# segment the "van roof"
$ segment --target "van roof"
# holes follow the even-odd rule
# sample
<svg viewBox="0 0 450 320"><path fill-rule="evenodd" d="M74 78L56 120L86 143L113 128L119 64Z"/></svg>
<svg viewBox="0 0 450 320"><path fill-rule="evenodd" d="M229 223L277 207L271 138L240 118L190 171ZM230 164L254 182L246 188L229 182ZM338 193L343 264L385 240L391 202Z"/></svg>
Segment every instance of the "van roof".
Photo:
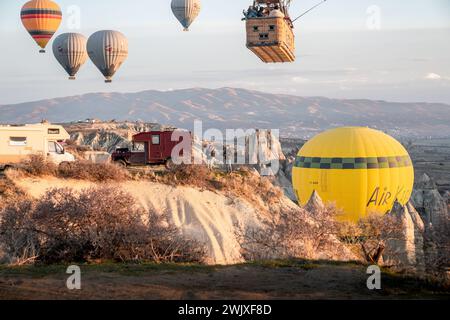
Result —
<svg viewBox="0 0 450 320"><path fill-rule="evenodd" d="M46 123L38 123L34 124L0 124L0 128L38 128L57 127L61 127L61 125Z"/></svg>
<svg viewBox="0 0 450 320"><path fill-rule="evenodd" d="M56 139L61 139L61 140L70 138L70 136L63 126L59 125L54 125L47 123L40 123L36 124L12 125L0 125L0 131L4 134L8 132L16 132L17 135L20 132L32 132L36 133L43 132L46 136L50 137L50 136ZM56 129L56 132L50 132L51 129Z"/></svg>

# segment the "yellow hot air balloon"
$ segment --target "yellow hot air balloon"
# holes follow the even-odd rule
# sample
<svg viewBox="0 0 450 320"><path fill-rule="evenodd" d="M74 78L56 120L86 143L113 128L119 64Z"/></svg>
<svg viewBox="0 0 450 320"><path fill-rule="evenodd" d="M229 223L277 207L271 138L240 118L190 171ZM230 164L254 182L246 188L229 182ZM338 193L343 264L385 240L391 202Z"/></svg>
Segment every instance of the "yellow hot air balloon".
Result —
<svg viewBox="0 0 450 320"><path fill-rule="evenodd" d="M21 19L24 26L32 37L41 48L40 52L45 53L45 48L59 27L62 19L62 13L60 8L57 3L49 0L33 0L28 2L22 7L21 14Z"/></svg>
<svg viewBox="0 0 450 320"><path fill-rule="evenodd" d="M305 144L298 153L292 173L294 190L300 203L305 205L315 190L324 202L335 203L338 208L342 210L341 220L356 222L370 213L375 212L384 214L391 210L396 200L402 204L407 203L411 195L414 181L414 172L411 160L405 148L395 139L380 131L361 127L344 127L326 131L316 136Z"/></svg>

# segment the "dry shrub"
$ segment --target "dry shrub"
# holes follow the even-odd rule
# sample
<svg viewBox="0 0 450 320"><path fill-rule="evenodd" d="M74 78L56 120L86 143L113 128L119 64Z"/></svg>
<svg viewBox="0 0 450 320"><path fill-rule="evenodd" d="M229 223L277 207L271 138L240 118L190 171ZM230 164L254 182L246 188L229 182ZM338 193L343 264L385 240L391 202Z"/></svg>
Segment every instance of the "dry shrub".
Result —
<svg viewBox="0 0 450 320"><path fill-rule="evenodd" d="M81 160L73 162L64 162L58 166L41 155L30 155L27 159L21 162L18 167L19 171L25 173L26 175L39 177L42 176L53 176L63 178L68 178L98 182L113 181L121 181L130 179L130 175L127 170L113 163L94 163Z"/></svg>
<svg viewBox="0 0 450 320"><path fill-rule="evenodd" d="M17 264L23 264L34 261L37 257L37 253L39 249L38 235L30 229L32 224L32 218L29 213L34 211L36 203L33 200L23 199L21 201L11 202L4 208L0 214L0 251L2 251L1 263L7 262Z"/></svg>
<svg viewBox="0 0 450 320"><path fill-rule="evenodd" d="M0 220L1 218L2 212L7 205L13 204L22 199L24 195L23 191L18 188L9 177L5 176L0 178ZM0 243L0 264L4 262L4 258L6 255L2 243ZM27 256L32 255L31 253L26 253Z"/></svg>
<svg viewBox="0 0 450 320"><path fill-rule="evenodd" d="M69 189L55 189L50 191L40 200L24 200L8 206L3 210L0 223L0 240L11 262L27 262L34 261L46 263L79 262L100 260L133 261L148 260L158 262L202 262L205 255L205 248L196 241L185 239L178 229L168 223L164 217L152 212L148 213L137 207L133 198L129 194L111 187L91 188L77 193ZM146 224L141 219L147 213L150 221Z"/></svg>
<svg viewBox="0 0 450 320"><path fill-rule="evenodd" d="M42 155L38 154L29 155L26 159L21 162L18 167L24 172L29 175L36 176L43 176L56 175L58 170L57 165L50 161Z"/></svg>
<svg viewBox="0 0 450 320"><path fill-rule="evenodd" d="M223 190L231 193L237 196L241 196L252 202L252 203L263 204L270 207L274 204L279 202L284 195L282 189L274 185L269 178L260 176L256 171L243 167L239 171L227 174L222 178L223 184Z"/></svg>
<svg viewBox="0 0 450 320"><path fill-rule="evenodd" d="M211 189L213 182L215 178L214 172L205 165L180 165L175 167L161 176L162 181L168 184L173 185L187 185L197 187L203 189Z"/></svg>
<svg viewBox="0 0 450 320"><path fill-rule="evenodd" d="M97 182L112 181L121 181L130 179L130 175L126 169L122 168L115 164L109 163L94 163L87 161L76 161L71 163L67 163L59 167L58 174L59 177L93 181Z"/></svg>
<svg viewBox="0 0 450 320"><path fill-rule="evenodd" d="M339 223L335 221L336 211L333 207L326 207L315 210L313 214L299 208L295 210L283 211L273 219L265 221L262 228L256 228L250 227L236 233L240 241L243 255L246 260L255 260L295 258L315 259L319 257L326 257L332 259L341 255L341 251L342 247L335 237L339 229Z"/></svg>
<svg viewBox="0 0 450 320"><path fill-rule="evenodd" d="M23 196L24 192L19 188L16 185L8 176L4 176L6 177L0 177L0 212L2 209L7 203L16 201L18 198Z"/></svg>
<svg viewBox="0 0 450 320"><path fill-rule="evenodd" d="M165 215L151 214L150 213L147 225L145 246L142 248L145 248L146 255L150 257L152 261L159 263L170 262L180 262L203 263L206 257L206 246L197 241L190 239L189 240L181 236L179 230L175 225L168 223L168 219Z"/></svg>

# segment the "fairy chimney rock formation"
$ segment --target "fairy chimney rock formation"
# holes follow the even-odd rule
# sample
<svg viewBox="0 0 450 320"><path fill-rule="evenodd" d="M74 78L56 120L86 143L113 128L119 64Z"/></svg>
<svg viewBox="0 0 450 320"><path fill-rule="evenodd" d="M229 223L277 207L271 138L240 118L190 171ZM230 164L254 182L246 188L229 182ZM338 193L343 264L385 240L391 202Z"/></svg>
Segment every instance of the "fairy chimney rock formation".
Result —
<svg viewBox="0 0 450 320"><path fill-rule="evenodd" d="M446 193L445 193L443 198L445 202L445 204L446 202L449 207L450 203L450 191L446 191Z"/></svg>
<svg viewBox="0 0 450 320"><path fill-rule="evenodd" d="M426 227L433 225L437 225L447 218L448 212L448 208L447 201L442 197L437 188L433 180L427 175L423 174L417 182L416 187L412 195L412 201L414 206L420 214L424 222Z"/></svg>
<svg viewBox="0 0 450 320"><path fill-rule="evenodd" d="M313 212L321 210L325 207L323 202L319 195L316 191L314 191L311 196L308 202L305 207L306 210L310 212Z"/></svg>
<svg viewBox="0 0 450 320"><path fill-rule="evenodd" d="M387 241L387 247L383 256L383 260L386 264L399 266L400 268L412 269L416 271L421 271L425 270L424 245L424 230L425 228L422 219L411 203L407 203L403 207L400 203L396 202L393 207L389 215L395 217L400 222L401 228L396 235Z"/></svg>
<svg viewBox="0 0 450 320"><path fill-rule="evenodd" d="M417 188L420 189L426 190L426 189L430 190L433 189L437 189L437 187L434 181L425 173L418 179L417 184Z"/></svg>

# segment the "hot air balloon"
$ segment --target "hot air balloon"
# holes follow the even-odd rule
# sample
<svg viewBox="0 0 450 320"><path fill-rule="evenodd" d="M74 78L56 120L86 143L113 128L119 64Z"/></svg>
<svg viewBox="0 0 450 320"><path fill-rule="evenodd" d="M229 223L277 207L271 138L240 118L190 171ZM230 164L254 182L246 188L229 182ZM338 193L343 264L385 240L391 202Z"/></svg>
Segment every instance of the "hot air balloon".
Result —
<svg viewBox="0 0 450 320"><path fill-rule="evenodd" d="M21 19L24 26L38 45L42 48L40 52L45 54L45 47L59 27L62 19L62 13L60 7L55 2L48 0L33 0L28 2L22 7L21 14Z"/></svg>
<svg viewBox="0 0 450 320"><path fill-rule="evenodd" d="M107 30L95 32L88 40L87 47L89 57L106 78L105 82L108 83L112 82L112 78L117 71L128 56L128 40L123 34L117 31Z"/></svg>
<svg viewBox="0 0 450 320"><path fill-rule="evenodd" d="M88 58L86 44L87 46L87 39L83 35L76 33L67 33L59 35L54 41L53 44L53 52L55 57L69 75L69 80L75 80L75 76L79 70L81 66L85 63Z"/></svg>
<svg viewBox="0 0 450 320"><path fill-rule="evenodd" d="M175 16L180 22L184 28L184 31L188 31L191 24L196 19L200 12L201 8L201 4L200 0L172 0L171 7L173 12Z"/></svg>
<svg viewBox="0 0 450 320"><path fill-rule="evenodd" d="M296 58L295 53L295 35L293 30L295 22L327 1L328 0L322 0L318 3L297 17L292 19L289 14L289 10L292 0L253 0L253 4L244 13L245 17L241 20L246 20L246 25L247 41L246 46L265 63L277 63L294 62Z"/></svg>
<svg viewBox="0 0 450 320"><path fill-rule="evenodd" d="M343 127L324 132L316 136L305 144L299 152L294 165L292 177L294 190L300 203L304 206L315 191L325 202L332 202L342 211L341 220L355 222L371 213L386 213L391 210L395 201L405 205L411 196L414 179L414 171L410 157L405 149L398 141L382 132L368 128L356 127Z"/></svg>
<svg viewBox="0 0 450 320"><path fill-rule="evenodd" d="M295 36L293 30L294 26L289 15L290 0L255 0L254 3L245 14L247 39L246 46L265 63L278 63L291 62L295 61Z"/></svg>

